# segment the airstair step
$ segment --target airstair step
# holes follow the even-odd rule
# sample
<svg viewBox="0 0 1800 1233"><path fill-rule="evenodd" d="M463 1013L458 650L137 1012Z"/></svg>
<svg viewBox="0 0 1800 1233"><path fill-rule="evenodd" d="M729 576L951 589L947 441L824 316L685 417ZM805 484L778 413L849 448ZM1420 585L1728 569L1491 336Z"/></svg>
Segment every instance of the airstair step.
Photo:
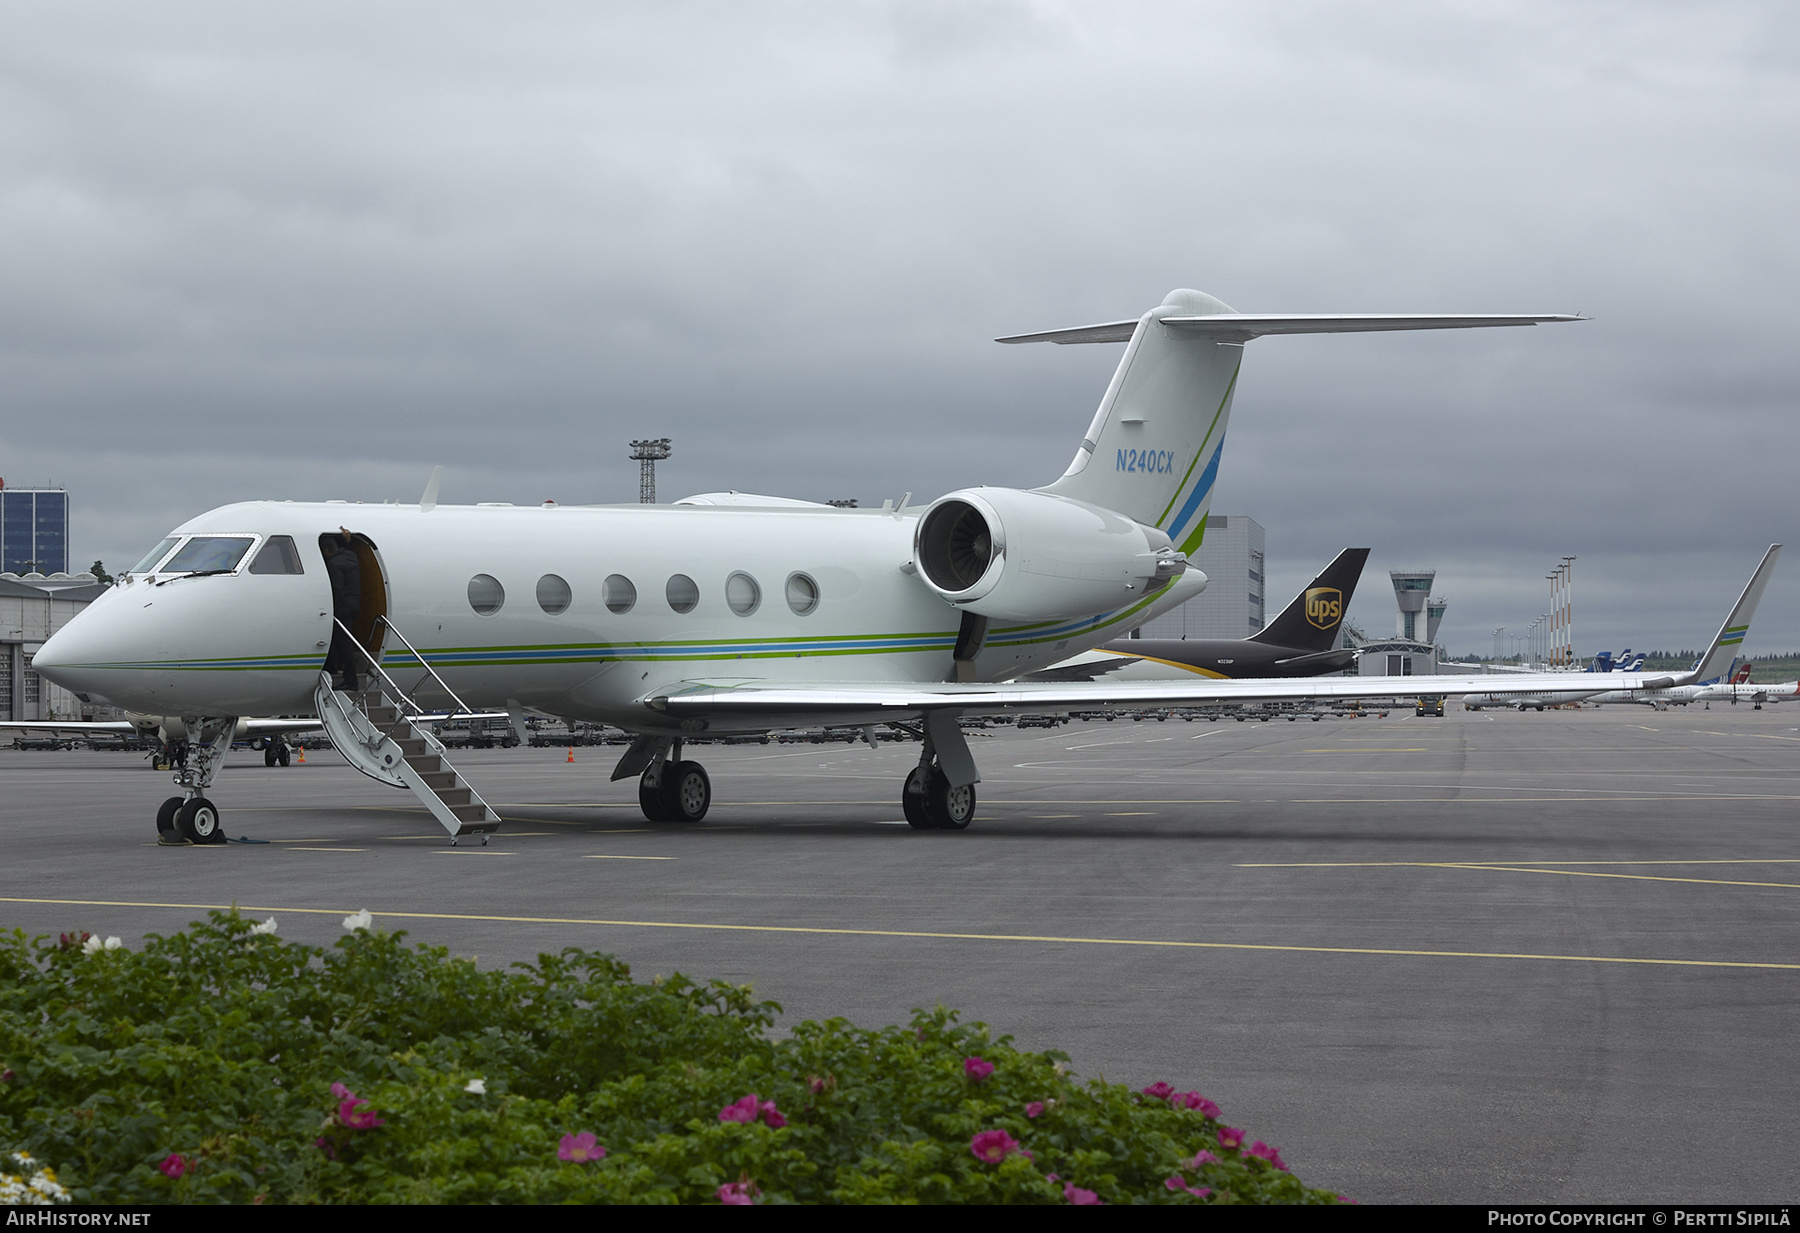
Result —
<svg viewBox="0 0 1800 1233"><path fill-rule="evenodd" d="M457 776L455 772L449 770L427 771L420 770L420 777L425 784L441 796L443 790L453 787L457 784Z"/></svg>
<svg viewBox="0 0 1800 1233"><path fill-rule="evenodd" d="M466 787L448 787L441 789L434 789L435 793L442 802L453 809L470 804L472 800L472 790Z"/></svg>
<svg viewBox="0 0 1800 1233"><path fill-rule="evenodd" d="M463 822L482 821L487 818L487 809L485 805L479 804L468 804L464 805L449 806L449 810L454 817Z"/></svg>

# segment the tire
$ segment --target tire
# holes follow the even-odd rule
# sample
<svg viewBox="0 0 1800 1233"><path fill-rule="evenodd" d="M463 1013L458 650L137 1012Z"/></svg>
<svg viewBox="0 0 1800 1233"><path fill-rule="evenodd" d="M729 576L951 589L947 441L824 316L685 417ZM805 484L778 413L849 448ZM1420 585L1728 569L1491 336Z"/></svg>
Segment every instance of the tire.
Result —
<svg viewBox="0 0 1800 1233"><path fill-rule="evenodd" d="M218 811L215 805L204 797L196 797L184 803L178 811L177 820L181 833L194 845L221 844L225 842Z"/></svg>
<svg viewBox="0 0 1800 1233"><path fill-rule="evenodd" d="M646 819L652 822L662 822L668 820L664 812L660 789L660 785L653 787L649 782L647 775L640 778L639 793L640 807ZM667 767L663 772L667 774Z"/></svg>
<svg viewBox="0 0 1800 1233"><path fill-rule="evenodd" d="M972 822L976 808L976 792L973 784L960 788L952 788L943 772L934 768L931 776L927 798L928 815L937 830L965 830Z"/></svg>
<svg viewBox="0 0 1800 1233"><path fill-rule="evenodd" d="M904 783L901 802L906 820L912 828L923 830L937 829L930 816L927 799L927 773L925 767L915 766L909 773Z"/></svg>
<svg viewBox="0 0 1800 1233"><path fill-rule="evenodd" d="M699 823L705 816L710 806L711 792L709 778L701 764L691 761L682 761L664 769L659 789L664 820L688 823Z"/></svg>
<svg viewBox="0 0 1800 1233"><path fill-rule="evenodd" d="M158 811L156 821L159 838L165 842L176 843L183 841L185 837L180 829L177 817L179 811L184 802L184 797L171 797L164 801Z"/></svg>
<svg viewBox="0 0 1800 1233"><path fill-rule="evenodd" d="M275 767L278 763L279 757L273 746L264 746L263 753L265 767Z"/></svg>
<svg viewBox="0 0 1800 1233"><path fill-rule="evenodd" d="M278 764L282 767L287 767L290 765L291 755L289 747L284 744L280 748L277 757Z"/></svg>

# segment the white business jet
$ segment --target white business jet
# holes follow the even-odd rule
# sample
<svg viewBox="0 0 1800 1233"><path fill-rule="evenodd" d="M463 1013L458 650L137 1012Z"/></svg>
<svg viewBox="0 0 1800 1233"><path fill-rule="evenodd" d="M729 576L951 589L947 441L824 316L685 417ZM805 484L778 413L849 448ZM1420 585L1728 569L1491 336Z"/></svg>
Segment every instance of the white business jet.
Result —
<svg viewBox="0 0 1800 1233"><path fill-rule="evenodd" d="M1065 475L1038 490L979 487L952 492L921 508L845 509L726 492L671 506L438 506L435 480L418 506L260 502L227 505L190 520L41 648L34 666L63 687L145 713L183 715L195 748L161 819L199 841L218 836L218 809L207 797L240 715L314 711L357 770L417 793L452 836L489 833L501 821L458 776L417 716L426 709L487 707L613 724L636 734L612 778L638 777L641 808L653 820L699 821L712 799L706 771L681 755L683 738L821 724L906 727L923 739L921 759L900 790L906 818L918 829L964 829L974 816L979 775L957 722L965 714L1391 694L1380 678L1110 683L1003 683L1116 637L1199 592L1206 580L1186 559L1202 538L1245 344L1263 335L1534 325L1573 316L1308 316L1240 314L1205 293L1180 289L1137 319L1006 338L1000 342L1126 343L1125 353ZM362 563L361 617L350 634L378 668L367 693L336 692L322 670L335 620L320 544L346 525ZM1433 679L1439 694L1501 691L1491 678ZM1544 690L1544 678L1520 677L1506 685Z"/></svg>

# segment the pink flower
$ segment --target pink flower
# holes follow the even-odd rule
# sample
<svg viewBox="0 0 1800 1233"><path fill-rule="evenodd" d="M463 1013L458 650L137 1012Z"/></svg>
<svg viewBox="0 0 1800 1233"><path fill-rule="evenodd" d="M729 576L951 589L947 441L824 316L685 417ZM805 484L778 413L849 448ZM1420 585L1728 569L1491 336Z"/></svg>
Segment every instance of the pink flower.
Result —
<svg viewBox="0 0 1800 1233"><path fill-rule="evenodd" d="M1211 1194L1210 1188L1189 1186L1181 1176L1175 1175L1166 1179L1165 1184L1166 1188L1173 1192L1185 1192L1197 1198L1204 1198Z"/></svg>
<svg viewBox="0 0 1800 1233"><path fill-rule="evenodd" d="M999 1164L1009 1155L1019 1150L1021 1145L1003 1130L990 1130L976 1133L972 1138L970 1150L976 1158L990 1164Z"/></svg>
<svg viewBox="0 0 1800 1233"><path fill-rule="evenodd" d="M762 1109L757 1094L752 1092L735 1102L726 1106L719 1111L718 1117L721 1122L735 1122L748 1123L756 1121Z"/></svg>
<svg viewBox="0 0 1800 1233"><path fill-rule="evenodd" d="M595 1161L606 1157L606 1148L597 1145L596 1136L588 1131L580 1134L565 1134L560 1141L558 1156L561 1161L582 1163Z"/></svg>
<svg viewBox="0 0 1800 1233"><path fill-rule="evenodd" d="M1160 1081L1142 1090L1144 1095L1153 1099L1170 1100L1174 1095L1174 1090L1170 1084Z"/></svg>
<svg viewBox="0 0 1800 1233"><path fill-rule="evenodd" d="M980 1082L991 1076L995 1069L993 1064L979 1057L969 1057L964 1060L965 1075L970 1079L976 1082Z"/></svg>
<svg viewBox="0 0 1800 1233"><path fill-rule="evenodd" d="M1043 1113L1045 1106L1043 1102L1033 1101L1026 1105L1025 1110L1027 1117L1034 1119Z"/></svg>
<svg viewBox="0 0 1800 1233"><path fill-rule="evenodd" d="M1064 1198L1070 1205L1103 1205L1096 1192L1077 1187L1071 1183L1064 1186Z"/></svg>
<svg viewBox="0 0 1800 1233"><path fill-rule="evenodd" d="M1216 1119L1220 1116L1221 1111L1217 1105L1197 1092L1192 1091L1174 1096L1174 1102L1182 1107L1200 1112L1206 1117Z"/></svg>
<svg viewBox="0 0 1800 1233"><path fill-rule="evenodd" d="M771 1100L761 1103L761 1114L765 1124L771 1128L778 1129L783 1127L787 1124L787 1120L779 1111L775 1101Z"/></svg>
<svg viewBox="0 0 1800 1233"><path fill-rule="evenodd" d="M172 1153L158 1165L159 1170L171 1179L178 1179L192 1169L191 1163L179 1154Z"/></svg>
<svg viewBox="0 0 1800 1233"><path fill-rule="evenodd" d="M330 1090L333 1096L341 1101L347 1099L354 1101L359 1099L342 1081L332 1083Z"/></svg>
<svg viewBox="0 0 1800 1233"><path fill-rule="evenodd" d="M1268 1161L1278 1169L1284 1171L1289 1169L1282 1160L1278 1150L1267 1145L1262 1140L1256 1140L1246 1153L1249 1156L1264 1159Z"/></svg>
<svg viewBox="0 0 1800 1233"><path fill-rule="evenodd" d="M341 1122L347 1127L353 1130L369 1130L385 1124L384 1120L377 1118L371 1103L356 1097L352 1094L350 1098L342 1101L339 1106L338 1115Z"/></svg>
<svg viewBox="0 0 1800 1233"><path fill-rule="evenodd" d="M328 1159L335 1161L337 1158L337 1153L335 1148L326 1136L320 1136L315 1141L315 1146L325 1153Z"/></svg>
<svg viewBox="0 0 1800 1233"><path fill-rule="evenodd" d="M1221 1159L1209 1151L1203 1149L1198 1152L1188 1167L1196 1169L1206 1164L1222 1163Z"/></svg>
<svg viewBox="0 0 1800 1233"><path fill-rule="evenodd" d="M1223 1148L1236 1149L1240 1147L1245 1135L1244 1131L1231 1127L1221 1126L1218 1132L1218 1141Z"/></svg>
<svg viewBox="0 0 1800 1233"><path fill-rule="evenodd" d="M1046 1175L1046 1181L1053 1183L1059 1180L1059 1175L1052 1173Z"/></svg>
<svg viewBox="0 0 1800 1233"><path fill-rule="evenodd" d="M759 1189L748 1179L747 1175L741 1175L738 1182L721 1184L716 1193L719 1202L724 1205L753 1205L755 1196L760 1193Z"/></svg>

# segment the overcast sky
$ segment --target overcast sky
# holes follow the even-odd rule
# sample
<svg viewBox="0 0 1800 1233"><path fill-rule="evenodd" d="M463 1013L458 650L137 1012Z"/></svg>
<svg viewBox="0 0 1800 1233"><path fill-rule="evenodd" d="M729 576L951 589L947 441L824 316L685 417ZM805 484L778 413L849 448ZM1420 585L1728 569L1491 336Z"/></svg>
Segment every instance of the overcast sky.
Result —
<svg viewBox="0 0 1800 1233"><path fill-rule="evenodd" d="M1436 567L1451 649L1479 650L1547 610L1550 569L1574 553L1577 649L1702 645L1767 545L1795 532L1800 351L1791 338L1800 268L1800 8L1771 4L841 3L820 4L83 3L0 4L0 475L13 487L55 483L71 490L73 563L127 567L172 524L236 498L416 500L434 463L445 465L444 501L633 501L630 437L672 436L661 496L728 488L819 498L933 497L963 484L1040 485L1067 464L1122 347L996 347L994 335L1135 316L1183 285L1262 312L1582 312L1594 321L1526 330L1260 340L1249 347L1213 508L1266 527L1272 610L1345 544L1374 549L1353 620L1391 629L1387 568ZM1754 652L1800 649L1800 558L1779 570L1746 645Z"/></svg>

